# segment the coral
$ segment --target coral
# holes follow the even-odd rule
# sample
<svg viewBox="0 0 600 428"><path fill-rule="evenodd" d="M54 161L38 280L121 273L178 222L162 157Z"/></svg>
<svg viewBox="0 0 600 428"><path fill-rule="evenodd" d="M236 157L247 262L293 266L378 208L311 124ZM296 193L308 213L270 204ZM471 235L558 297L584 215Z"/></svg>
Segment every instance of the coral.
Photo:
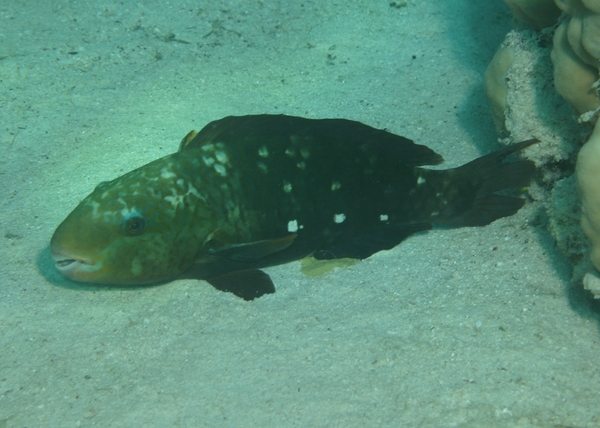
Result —
<svg viewBox="0 0 600 428"><path fill-rule="evenodd" d="M569 15L564 19L555 32L553 44L552 59L554 66L554 81L556 89L573 107L580 115L600 108L600 99L594 84L598 79L598 69L600 65L600 1L562 0L557 0L557 4ZM598 9L598 13L586 7L585 2Z"/></svg>
<svg viewBox="0 0 600 428"><path fill-rule="evenodd" d="M570 45L578 57L588 64L596 68L600 68L600 0L555 0L557 5L569 16L566 20L568 41Z"/></svg>
<svg viewBox="0 0 600 428"><path fill-rule="evenodd" d="M600 124L597 123L589 139L580 151L577 160L576 175L578 188L581 200L582 211L581 224L584 232L591 243L590 259L596 270L600 270Z"/></svg>
<svg viewBox="0 0 600 428"><path fill-rule="evenodd" d="M541 32L525 29L509 32L486 73L486 86L488 93L505 94L501 102L505 108L499 108L500 103L491 98L492 110L503 131L501 143L506 144L535 137L543 143L527 149L527 157L534 160L542 173L543 182L549 187L569 173L564 171L574 161L575 153L579 145L571 140L580 134L579 126L572 119L572 114L570 109L552 87L552 64L550 60L551 40L551 31L545 30ZM508 66L501 77L493 79L487 77L494 74L490 70L497 67L493 61L504 56L511 58L502 65ZM488 87L499 84L503 86L490 88Z"/></svg>
<svg viewBox="0 0 600 428"><path fill-rule="evenodd" d="M554 24L557 20L560 14L560 11L553 0L504 0L512 11L514 16L517 20L525 22L538 29L541 29Z"/></svg>
<svg viewBox="0 0 600 428"><path fill-rule="evenodd" d="M519 25L508 34L486 73L485 80L486 90L503 145L535 137L542 142L526 151L526 157L535 161L541 174L541 182L529 189L533 198L541 202L548 214L548 227L562 253L573 263L573 281L580 281L585 273L585 286L600 293L600 274L590 270L592 263L600 270L600 188L594 188L593 183L600 182L600 131L590 139L590 147L580 152L577 178L590 176L578 184L574 175L576 154L589 132L589 126L577 122L572 106L580 116L580 120L595 120L600 101L596 91L600 51L600 0L556 0L557 5L565 12L558 23L558 9L546 1L506 0L518 20L526 22L529 26ZM582 195L584 210L583 231L579 221L581 214L577 197L577 184ZM586 256L589 244L584 231L592 242L591 262ZM597 172L593 180L594 168Z"/></svg>
<svg viewBox="0 0 600 428"><path fill-rule="evenodd" d="M506 100L508 92L508 87L506 79L507 73L513 62L514 57L513 52L508 46L503 45L499 49L492 60L486 71L484 81L485 91L491 106L494 121L497 131L501 135L506 135L505 120Z"/></svg>

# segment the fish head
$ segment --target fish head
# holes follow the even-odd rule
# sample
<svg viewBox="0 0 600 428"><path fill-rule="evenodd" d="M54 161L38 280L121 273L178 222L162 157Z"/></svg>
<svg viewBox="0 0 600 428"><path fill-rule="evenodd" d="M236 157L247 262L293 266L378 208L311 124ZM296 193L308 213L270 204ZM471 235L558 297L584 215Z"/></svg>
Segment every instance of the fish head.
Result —
<svg viewBox="0 0 600 428"><path fill-rule="evenodd" d="M194 212L203 201L197 190L179 176L175 163L171 155L151 163L109 182L102 183L74 209L58 227L51 240L51 252L56 266L60 273L76 281L108 284L131 285L158 282L173 278L187 269L193 264L199 241Z"/></svg>

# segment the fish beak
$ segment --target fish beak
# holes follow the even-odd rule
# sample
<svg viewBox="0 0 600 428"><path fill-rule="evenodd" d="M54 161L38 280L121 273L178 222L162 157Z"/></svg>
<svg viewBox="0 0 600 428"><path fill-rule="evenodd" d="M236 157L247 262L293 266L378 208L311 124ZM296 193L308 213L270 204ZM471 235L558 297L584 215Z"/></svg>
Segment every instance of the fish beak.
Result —
<svg viewBox="0 0 600 428"><path fill-rule="evenodd" d="M88 267L93 266L95 263L89 260L71 257L66 255L53 252L52 257L55 262L55 266L60 273L70 278L74 279L79 271L84 270Z"/></svg>

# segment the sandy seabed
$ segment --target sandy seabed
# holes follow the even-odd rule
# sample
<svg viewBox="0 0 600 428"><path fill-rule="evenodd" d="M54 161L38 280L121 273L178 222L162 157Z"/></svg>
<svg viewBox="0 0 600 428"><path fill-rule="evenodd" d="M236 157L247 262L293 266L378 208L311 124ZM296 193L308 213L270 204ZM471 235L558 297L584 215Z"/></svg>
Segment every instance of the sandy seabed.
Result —
<svg viewBox="0 0 600 428"><path fill-rule="evenodd" d="M569 285L570 267L559 254L542 221L541 206L532 202L517 214L486 227L434 231L412 237L391 251L380 252L360 263L317 277L303 275L299 262L268 269L278 291L249 303L199 281L180 280L156 287L126 289L80 285L64 279L54 269L47 245L55 227L96 185L174 151L184 134L222 116L258 113L284 113L314 118L345 117L403 135L444 155L447 166L457 166L496 148L496 134L482 88L483 72L511 24L510 13L501 1L434 0L384 1L169 1L28 2L5 0L0 4L0 173L2 238L0 272L0 428L93 426L110 427L213 427L518 426L600 427L600 374L599 311L587 295Z"/></svg>

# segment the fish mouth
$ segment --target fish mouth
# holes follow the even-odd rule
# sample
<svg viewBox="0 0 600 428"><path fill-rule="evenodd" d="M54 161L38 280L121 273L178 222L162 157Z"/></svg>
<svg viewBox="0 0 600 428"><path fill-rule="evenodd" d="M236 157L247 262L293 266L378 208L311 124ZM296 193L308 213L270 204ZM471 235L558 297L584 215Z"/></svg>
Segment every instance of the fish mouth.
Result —
<svg viewBox="0 0 600 428"><path fill-rule="evenodd" d="M58 253L52 253L52 258L55 262L55 266L60 273L70 278L74 278L79 271L84 270L95 265L96 263L88 259L78 258Z"/></svg>

